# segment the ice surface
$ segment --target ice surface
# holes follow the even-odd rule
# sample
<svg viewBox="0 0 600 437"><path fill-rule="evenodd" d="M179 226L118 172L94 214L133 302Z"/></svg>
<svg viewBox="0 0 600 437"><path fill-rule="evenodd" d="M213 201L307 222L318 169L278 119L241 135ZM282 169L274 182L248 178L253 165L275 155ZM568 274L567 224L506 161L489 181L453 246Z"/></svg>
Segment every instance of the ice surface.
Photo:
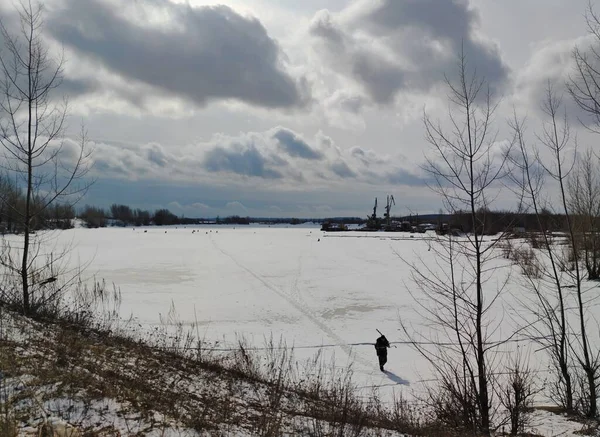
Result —
<svg viewBox="0 0 600 437"><path fill-rule="evenodd" d="M238 336L244 336L253 346L262 347L266 338L283 339L294 348L299 361L311 357L320 349L329 360L333 356L338 367L353 363L356 382L366 390L378 385L384 394L415 388L432 377L428 363L407 344L398 343L389 352L385 373L380 372L373 345L379 328L392 343L401 339L400 320L422 332L430 328L418 316L416 303L409 292L418 293L405 260L413 260L420 255L425 263L434 264L430 249L432 234L380 233L322 233L317 226L194 226L90 229L78 228L53 234L57 246L74 245L70 263L91 263L84 274L101 278L120 287L123 298L121 309L123 317L134 316L144 327L160 324L173 304L180 319L190 324L199 322L199 335L223 348L233 347ZM510 267L490 276L490 285L500 287L508 271L514 275L491 315L500 328L493 333L501 339L514 329L523 280ZM533 354L532 365L538 370L545 371L545 352ZM507 264L505 260L492 261L498 265ZM503 351L510 353L508 345Z"/></svg>
<svg viewBox="0 0 600 437"><path fill-rule="evenodd" d="M352 361L357 380L362 386L381 385L388 387L412 383L423 377L424 365L415 352L404 344L390 350L385 374L379 371L373 344L378 335L376 329L385 333L392 342L398 339L399 319L414 317L413 302L405 287L410 280L407 266L394 252L412 256L412 251L427 251L427 243L420 238L408 238L408 234L361 233L325 234L316 226L250 226L207 226L90 229L78 228L54 234L58 245L74 245L70 263L91 263L84 274L101 278L120 287L123 298L121 309L123 317L132 315L144 325L160 324L173 304L180 319L191 324L198 320L200 335L224 348L232 346L240 334L257 347L262 347L266 338L282 339L294 346L299 360L313 356L319 348L327 357L334 356L337 366L346 366Z"/></svg>

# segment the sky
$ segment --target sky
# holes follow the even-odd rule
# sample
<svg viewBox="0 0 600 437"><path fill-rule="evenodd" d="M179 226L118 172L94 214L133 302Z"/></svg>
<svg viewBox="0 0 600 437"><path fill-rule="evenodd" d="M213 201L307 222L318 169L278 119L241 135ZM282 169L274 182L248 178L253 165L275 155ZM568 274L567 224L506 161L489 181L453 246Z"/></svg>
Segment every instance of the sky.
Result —
<svg viewBox="0 0 600 437"><path fill-rule="evenodd" d="M422 169L431 147L425 139L423 112L445 124L449 116L445 78L455 79L457 56L463 50L470 66L486 80L500 104L493 123L499 144L511 137L505 123L515 109L533 131L545 120L539 106L549 80L560 93L573 68L571 53L575 46L587 49L593 42L585 23L588 0L224 0L219 2L196 0L46 0L43 36L52 54L65 53L63 84L54 93L69 98L68 137L74 140L83 123L93 149L92 186L80 203L106 207L115 202L151 210L163 208L188 217L209 217L229 215L287 217L368 216L376 195L381 203L389 193L395 197L394 214L435 213L444 205L438 195L429 188L433 178ZM8 30L14 30L14 2L0 2L0 14ZM595 138L578 123L572 124L582 142L593 144ZM565 95L565 105L575 120L581 115ZM499 207L514 207L514 198L499 196Z"/></svg>

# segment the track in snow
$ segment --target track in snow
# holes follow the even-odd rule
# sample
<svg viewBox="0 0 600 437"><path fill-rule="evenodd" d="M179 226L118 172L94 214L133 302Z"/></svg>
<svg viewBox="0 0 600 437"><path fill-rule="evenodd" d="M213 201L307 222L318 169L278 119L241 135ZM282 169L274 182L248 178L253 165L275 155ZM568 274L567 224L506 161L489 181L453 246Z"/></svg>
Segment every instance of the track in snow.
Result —
<svg viewBox="0 0 600 437"><path fill-rule="evenodd" d="M371 363L354 353L351 346L342 338L338 335L321 320L312 313L312 310L292 296L284 292L275 285L271 283L262 276L241 263L233 256L221 248L214 240L211 234L210 239L214 247L230 259L240 268L262 283L266 288L285 300L295 309L308 319L325 334L337 344L348 356L351 360L360 362L367 367L373 367ZM297 286L298 278L296 278L293 287L299 296Z"/></svg>

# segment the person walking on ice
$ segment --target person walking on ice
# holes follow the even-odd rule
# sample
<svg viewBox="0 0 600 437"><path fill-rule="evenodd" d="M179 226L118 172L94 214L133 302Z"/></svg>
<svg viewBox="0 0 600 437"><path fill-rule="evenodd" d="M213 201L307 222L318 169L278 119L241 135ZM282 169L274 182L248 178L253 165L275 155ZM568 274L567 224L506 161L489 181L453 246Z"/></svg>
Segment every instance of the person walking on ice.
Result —
<svg viewBox="0 0 600 437"><path fill-rule="evenodd" d="M376 351L379 361L380 370L384 372L384 366L387 361L387 348L391 347L389 342L385 336L379 331L378 331L381 336L376 340L375 347Z"/></svg>

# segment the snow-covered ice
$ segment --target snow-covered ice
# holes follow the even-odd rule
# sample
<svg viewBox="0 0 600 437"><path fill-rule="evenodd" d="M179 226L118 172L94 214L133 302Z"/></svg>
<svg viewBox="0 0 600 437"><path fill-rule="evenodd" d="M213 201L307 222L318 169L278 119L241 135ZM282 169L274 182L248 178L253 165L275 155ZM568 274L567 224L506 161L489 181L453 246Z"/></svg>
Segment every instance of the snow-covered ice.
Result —
<svg viewBox="0 0 600 437"><path fill-rule="evenodd" d="M299 360L313 356L320 348L326 356L335 355L336 366L346 366L352 361L357 382L362 386L383 385L383 389L410 384L427 376L423 363L410 347L399 344L389 352L386 375L379 371L373 344L381 329L392 343L399 335L399 319L414 318L413 301L406 288L410 282L409 269L396 253L409 257L415 252L427 251L427 243L420 234L413 238L403 233L353 233L325 234L315 226L195 226L89 229L81 228L55 233L58 245L72 245L71 263L91 263L84 274L119 286L122 294L121 312L124 318L132 315L143 325L150 326L161 323L173 305L180 320L191 323L198 322L200 335L224 348L234 345L238 336L243 336L257 347L263 346L265 338L272 336L277 341L281 338L296 348L295 353Z"/></svg>
<svg viewBox="0 0 600 437"><path fill-rule="evenodd" d="M352 362L356 383L367 390L376 385L384 396L403 390L419 389L421 382L432 378L428 363L407 344L398 343L389 352L385 374L379 371L373 344L380 329L392 343L401 339L400 319L423 329L411 291L415 291L409 267L401 258L411 260L418 256L431 263L434 251L428 251L433 234L380 233L322 233L317 226L251 226L194 226L90 229L80 228L54 233L57 246L72 245L71 263L90 263L84 275L118 285L122 294L121 314L125 319L131 315L144 326L160 325L173 305L180 320L192 325L197 322L199 335L219 348L233 347L238 337L243 336L255 347L263 347L266 338L282 339L294 347L298 361L311 357L320 349L327 359L334 357L337 366L343 367ZM501 309L510 309L523 281L516 277L497 306ZM532 359L533 367L544 372L545 353L539 351ZM497 316L502 328L497 334L510 332L513 318ZM502 278L494 277L492 281L502 282ZM505 260L493 261L506 264Z"/></svg>

